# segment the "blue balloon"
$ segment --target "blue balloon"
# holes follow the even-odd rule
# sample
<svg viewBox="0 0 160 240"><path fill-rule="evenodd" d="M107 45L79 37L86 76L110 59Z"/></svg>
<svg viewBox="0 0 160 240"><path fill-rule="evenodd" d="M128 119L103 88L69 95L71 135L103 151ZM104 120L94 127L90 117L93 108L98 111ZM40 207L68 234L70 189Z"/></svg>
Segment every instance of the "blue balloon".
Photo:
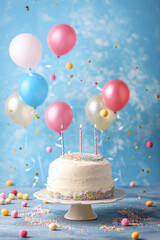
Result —
<svg viewBox="0 0 160 240"><path fill-rule="evenodd" d="M30 73L23 74L18 83L18 93L24 103L35 108L42 104L46 98L48 94L48 85L45 79L40 75L36 73Z"/></svg>

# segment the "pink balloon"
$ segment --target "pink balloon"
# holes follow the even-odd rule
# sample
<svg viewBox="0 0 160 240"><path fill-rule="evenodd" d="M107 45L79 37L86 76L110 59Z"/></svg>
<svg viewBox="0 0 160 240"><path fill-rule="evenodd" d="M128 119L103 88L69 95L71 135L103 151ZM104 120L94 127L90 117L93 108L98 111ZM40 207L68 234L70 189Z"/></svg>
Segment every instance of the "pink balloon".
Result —
<svg viewBox="0 0 160 240"><path fill-rule="evenodd" d="M146 144L146 145L148 148L152 148L153 147L153 143L150 141L149 140Z"/></svg>
<svg viewBox="0 0 160 240"><path fill-rule="evenodd" d="M63 127L63 131L67 129L71 123L72 122L73 114L72 110L69 105L64 102L60 101L57 101L48 106L48 107L45 113L45 120L49 128L50 128L54 131L60 134L61 134L61 124Z"/></svg>
<svg viewBox="0 0 160 240"><path fill-rule="evenodd" d="M50 79L54 81L56 79L56 75L54 74L53 73L50 77Z"/></svg>
<svg viewBox="0 0 160 240"><path fill-rule="evenodd" d="M47 147L46 148L47 153L48 152L52 152L52 148L49 146Z"/></svg>
<svg viewBox="0 0 160 240"><path fill-rule="evenodd" d="M116 112L122 109L127 103L129 99L130 93L128 86L121 80L117 79L113 79L106 83L104 87L103 86L102 97L104 102L107 107L111 110L115 112Z"/></svg>
<svg viewBox="0 0 160 240"><path fill-rule="evenodd" d="M49 31L47 40L49 47L54 54L59 57L66 54L72 50L76 43L76 38L77 40L76 34L73 28L70 26L66 24L60 24L56 25Z"/></svg>

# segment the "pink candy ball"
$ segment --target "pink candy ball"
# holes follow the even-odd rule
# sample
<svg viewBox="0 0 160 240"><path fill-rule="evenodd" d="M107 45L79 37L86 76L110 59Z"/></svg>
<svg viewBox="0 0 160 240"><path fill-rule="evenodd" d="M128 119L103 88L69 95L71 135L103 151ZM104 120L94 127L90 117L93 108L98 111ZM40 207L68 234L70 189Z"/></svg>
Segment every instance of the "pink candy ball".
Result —
<svg viewBox="0 0 160 240"><path fill-rule="evenodd" d="M135 185L136 185L134 181L130 182L129 186L131 187L135 187Z"/></svg>
<svg viewBox="0 0 160 240"><path fill-rule="evenodd" d="M15 210L14 209L11 213L11 217L13 218L17 218L18 216L18 212Z"/></svg>
<svg viewBox="0 0 160 240"><path fill-rule="evenodd" d="M122 225L124 226L128 226L129 224L129 220L127 218L123 218L121 222Z"/></svg>
<svg viewBox="0 0 160 240"><path fill-rule="evenodd" d="M17 90L18 89L18 85L16 83L13 87L14 90Z"/></svg>
<svg viewBox="0 0 160 240"><path fill-rule="evenodd" d="M49 146L47 147L46 148L47 153L48 152L52 152L52 148Z"/></svg>
<svg viewBox="0 0 160 240"><path fill-rule="evenodd" d="M26 237L27 235L27 231L25 230L21 230L19 233L20 236L22 237Z"/></svg>
<svg viewBox="0 0 160 240"><path fill-rule="evenodd" d="M4 198L5 199L6 198L6 194L4 193L0 193L0 198Z"/></svg>
<svg viewBox="0 0 160 240"><path fill-rule="evenodd" d="M28 203L25 201L24 201L20 204L24 207L26 207Z"/></svg>
<svg viewBox="0 0 160 240"><path fill-rule="evenodd" d="M146 145L148 148L152 148L153 147L153 143L150 141L149 140L146 144Z"/></svg>
<svg viewBox="0 0 160 240"><path fill-rule="evenodd" d="M54 81L56 79L56 75L52 74L50 77L50 79Z"/></svg>
<svg viewBox="0 0 160 240"><path fill-rule="evenodd" d="M17 192L14 188L11 192L12 194L17 195Z"/></svg>

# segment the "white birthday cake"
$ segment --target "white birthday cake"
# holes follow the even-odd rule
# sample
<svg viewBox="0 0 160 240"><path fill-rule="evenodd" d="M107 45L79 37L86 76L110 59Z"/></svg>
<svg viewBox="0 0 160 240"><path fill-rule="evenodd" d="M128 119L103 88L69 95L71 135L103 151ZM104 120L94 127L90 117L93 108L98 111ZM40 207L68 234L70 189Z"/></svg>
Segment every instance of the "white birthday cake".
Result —
<svg viewBox="0 0 160 240"><path fill-rule="evenodd" d="M86 153L68 153L55 160L50 164L49 169L49 174L47 182L47 192L51 197L55 199L76 200L97 200L111 198L113 197L114 187L112 177L111 165L108 160L105 159L102 155L98 155Z"/></svg>

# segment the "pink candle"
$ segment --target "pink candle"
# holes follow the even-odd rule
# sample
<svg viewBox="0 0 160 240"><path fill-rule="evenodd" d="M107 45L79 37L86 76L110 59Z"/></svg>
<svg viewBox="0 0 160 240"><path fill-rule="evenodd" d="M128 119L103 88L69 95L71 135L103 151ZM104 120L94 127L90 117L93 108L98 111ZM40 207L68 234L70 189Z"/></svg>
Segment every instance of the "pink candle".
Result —
<svg viewBox="0 0 160 240"><path fill-rule="evenodd" d="M80 123L80 153L82 153L82 125Z"/></svg>
<svg viewBox="0 0 160 240"><path fill-rule="evenodd" d="M97 137L96 124L95 125L94 131L95 135L95 153L97 156Z"/></svg>

